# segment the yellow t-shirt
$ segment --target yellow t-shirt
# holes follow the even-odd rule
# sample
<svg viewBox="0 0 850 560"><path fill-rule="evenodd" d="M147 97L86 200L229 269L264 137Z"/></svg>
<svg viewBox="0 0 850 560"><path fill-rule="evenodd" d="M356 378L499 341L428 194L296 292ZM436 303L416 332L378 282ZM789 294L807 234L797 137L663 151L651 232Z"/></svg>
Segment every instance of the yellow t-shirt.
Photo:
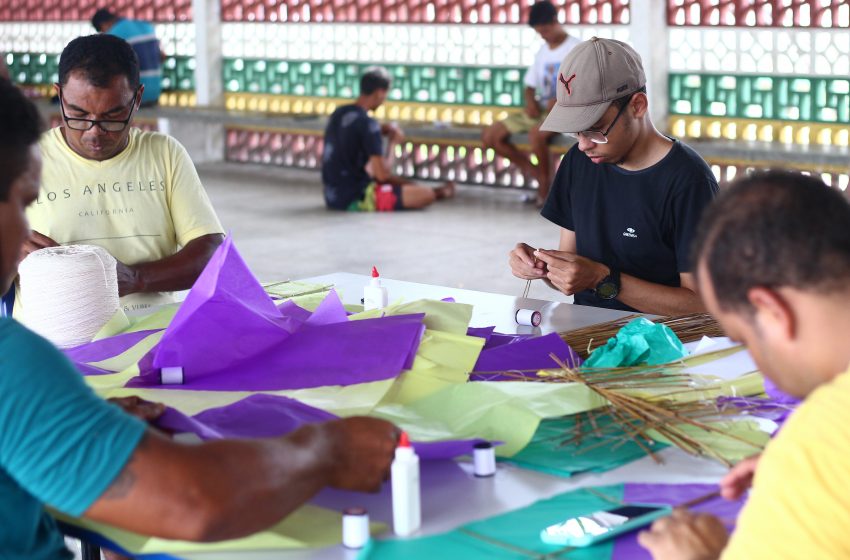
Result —
<svg viewBox="0 0 850 560"><path fill-rule="evenodd" d="M84 158L71 150L58 127L45 132L40 142L43 160L42 184L38 200L29 207L27 214L32 229L51 238L60 244L91 244L103 247L121 262L130 265L158 260L172 255L192 240L204 235L222 233L222 227L202 186L194 166L184 147L173 138L163 134L131 128L128 146L113 158L100 162ZM149 293L128 295L120 300L126 312L132 312L173 300L169 293Z"/></svg>
<svg viewBox="0 0 850 560"><path fill-rule="evenodd" d="M817 559L850 558L850 428L850 370L813 392L789 419L778 435L768 446L757 467L752 491L729 544L723 555L722 560L783 559Z"/></svg>

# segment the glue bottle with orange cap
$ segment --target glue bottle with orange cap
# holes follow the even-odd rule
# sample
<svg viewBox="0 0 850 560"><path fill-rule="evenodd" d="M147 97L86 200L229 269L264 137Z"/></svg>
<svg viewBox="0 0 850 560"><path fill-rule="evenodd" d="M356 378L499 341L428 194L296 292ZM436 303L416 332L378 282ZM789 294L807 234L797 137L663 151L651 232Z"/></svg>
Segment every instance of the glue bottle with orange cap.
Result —
<svg viewBox="0 0 850 560"><path fill-rule="evenodd" d="M364 310L380 309L388 306L388 293L386 288L382 286L380 276L376 267L372 266L372 270L370 283L364 289L364 296L363 300L364 306Z"/></svg>

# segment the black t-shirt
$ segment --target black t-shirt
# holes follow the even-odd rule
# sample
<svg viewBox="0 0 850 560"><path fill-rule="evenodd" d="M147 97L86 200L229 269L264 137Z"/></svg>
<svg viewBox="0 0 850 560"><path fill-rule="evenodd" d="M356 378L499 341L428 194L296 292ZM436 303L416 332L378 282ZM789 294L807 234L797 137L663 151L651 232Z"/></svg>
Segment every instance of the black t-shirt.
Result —
<svg viewBox="0 0 850 560"><path fill-rule="evenodd" d="M689 251L701 213L717 194L718 185L708 165L693 149L676 140L669 153L655 165L641 171L628 171L612 164L595 164L574 145L563 158L541 215L556 224L575 233L578 254L646 281L676 287L680 286L679 273L690 272ZM575 294L575 303L624 310L635 310L617 300L603 300L589 290Z"/></svg>
<svg viewBox="0 0 850 560"><path fill-rule="evenodd" d="M328 207L345 210L352 202L361 200L367 187L372 180L365 170L365 166L372 155L382 155L382 141L379 123L370 117L362 107L352 104L340 107L331 115L325 131L322 170L325 200Z"/></svg>

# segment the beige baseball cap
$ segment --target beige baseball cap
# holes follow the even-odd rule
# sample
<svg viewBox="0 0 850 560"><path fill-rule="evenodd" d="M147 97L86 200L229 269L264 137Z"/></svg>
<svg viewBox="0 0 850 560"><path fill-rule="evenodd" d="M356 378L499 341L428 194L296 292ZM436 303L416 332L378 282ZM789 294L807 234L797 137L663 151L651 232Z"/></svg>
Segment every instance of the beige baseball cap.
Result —
<svg viewBox="0 0 850 560"><path fill-rule="evenodd" d="M632 47L621 41L594 37L572 48L561 64L557 78L556 103L540 128L547 131L576 133L589 129L601 118L613 100L629 95L645 85L646 79L640 56Z"/></svg>

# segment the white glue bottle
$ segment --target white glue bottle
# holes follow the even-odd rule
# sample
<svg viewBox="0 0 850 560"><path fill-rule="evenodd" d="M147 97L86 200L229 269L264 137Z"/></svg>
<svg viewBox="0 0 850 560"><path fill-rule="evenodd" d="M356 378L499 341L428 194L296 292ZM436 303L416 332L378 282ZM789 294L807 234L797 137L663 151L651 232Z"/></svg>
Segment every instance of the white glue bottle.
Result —
<svg viewBox="0 0 850 560"><path fill-rule="evenodd" d="M393 528L396 535L401 536L407 536L418 530L421 525L419 459L410 443L407 433L402 432L391 468L391 477L393 516Z"/></svg>
<svg viewBox="0 0 850 560"><path fill-rule="evenodd" d="M381 281L377 269L373 266L371 274L372 277L369 285L364 288L364 310L380 309L388 306L388 293L386 288L381 285Z"/></svg>

